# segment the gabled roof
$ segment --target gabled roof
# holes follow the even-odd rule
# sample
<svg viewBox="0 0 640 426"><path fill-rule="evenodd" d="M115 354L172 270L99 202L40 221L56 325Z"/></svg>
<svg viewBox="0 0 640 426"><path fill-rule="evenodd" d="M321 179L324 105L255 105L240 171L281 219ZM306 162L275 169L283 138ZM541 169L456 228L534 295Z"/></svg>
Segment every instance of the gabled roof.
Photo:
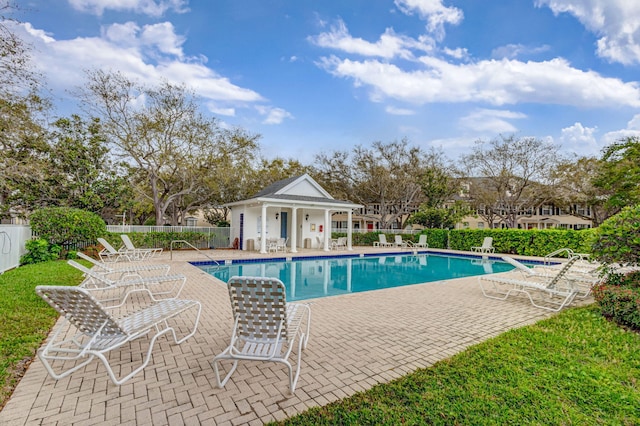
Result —
<svg viewBox="0 0 640 426"><path fill-rule="evenodd" d="M348 201L336 200L313 179L307 174L280 180L269 185L249 199L231 203L225 204L227 206L232 206L252 204L271 203L282 205L291 204L323 207L348 208L357 208L363 206Z"/></svg>
<svg viewBox="0 0 640 426"><path fill-rule="evenodd" d="M333 197L327 192L312 178L307 173L299 176L289 178L278 181L271 184L255 195L251 198L258 198L274 196L307 196L325 198L333 200Z"/></svg>

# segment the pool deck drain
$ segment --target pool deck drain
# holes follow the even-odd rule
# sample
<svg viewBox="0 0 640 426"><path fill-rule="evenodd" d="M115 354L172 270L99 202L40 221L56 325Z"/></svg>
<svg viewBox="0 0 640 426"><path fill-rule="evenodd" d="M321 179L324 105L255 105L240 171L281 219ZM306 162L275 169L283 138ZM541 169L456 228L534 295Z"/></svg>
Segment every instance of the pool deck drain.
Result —
<svg viewBox="0 0 640 426"><path fill-rule="evenodd" d="M197 333L181 345L170 344L164 337L157 342L151 362L145 370L121 386L114 386L109 380L102 364L97 361L61 380L51 380L38 358L31 364L8 403L0 413L0 425L58 424L63 425L165 425L215 425L260 424L289 417L315 406L321 406L402 376L419 368L428 367L469 347L514 328L520 327L550 316L548 312L534 307L526 300L517 298L501 301L484 298L475 277L436 282L312 300L312 325L309 344L302 357L302 369L295 395L289 395L287 372L283 366L275 363L242 362L224 389L217 389L211 359L228 345L233 322L225 284L186 262L206 259L194 252L175 252L171 262L167 253L155 260L160 263L171 263L171 271L184 274L189 278L180 298L201 300L203 311ZM237 251L212 250L207 255L221 259L269 256ZM119 355L125 367L130 353L139 358L135 342L110 354L109 359L117 364ZM382 253L390 250L357 247L352 253ZM297 255L309 256L327 254L323 252L304 250Z"/></svg>

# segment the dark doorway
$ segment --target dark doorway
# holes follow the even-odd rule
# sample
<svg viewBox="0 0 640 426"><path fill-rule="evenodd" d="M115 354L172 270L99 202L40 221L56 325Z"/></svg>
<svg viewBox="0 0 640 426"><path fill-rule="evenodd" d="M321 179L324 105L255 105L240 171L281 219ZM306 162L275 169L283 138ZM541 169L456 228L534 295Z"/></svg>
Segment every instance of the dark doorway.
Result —
<svg viewBox="0 0 640 426"><path fill-rule="evenodd" d="M285 239L288 238L287 230L288 220L288 212L281 212L281 224L280 237Z"/></svg>

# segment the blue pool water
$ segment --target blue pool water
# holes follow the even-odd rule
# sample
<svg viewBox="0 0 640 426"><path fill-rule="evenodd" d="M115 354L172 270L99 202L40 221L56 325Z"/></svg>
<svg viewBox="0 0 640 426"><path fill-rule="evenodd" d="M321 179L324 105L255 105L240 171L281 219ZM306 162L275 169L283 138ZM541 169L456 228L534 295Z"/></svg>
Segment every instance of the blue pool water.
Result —
<svg viewBox="0 0 640 426"><path fill-rule="evenodd" d="M506 271L514 268L500 260L427 254L420 254L355 257L332 257L287 261L243 262L217 266L198 263L193 264L226 283L230 277L237 275L274 277L279 279L285 284L287 292L287 300L292 301L402 286Z"/></svg>

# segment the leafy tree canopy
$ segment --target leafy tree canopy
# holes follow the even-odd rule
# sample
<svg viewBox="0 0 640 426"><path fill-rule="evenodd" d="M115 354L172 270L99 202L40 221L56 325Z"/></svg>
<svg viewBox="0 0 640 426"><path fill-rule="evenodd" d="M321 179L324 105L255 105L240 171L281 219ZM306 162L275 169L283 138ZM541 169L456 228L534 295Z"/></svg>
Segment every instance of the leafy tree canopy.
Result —
<svg viewBox="0 0 640 426"><path fill-rule="evenodd" d="M86 241L94 241L99 237L106 235L106 224L99 216L93 213L78 209L66 207L50 207L37 210L30 217L31 228L36 235L52 244L62 245Z"/></svg>
<svg viewBox="0 0 640 426"><path fill-rule="evenodd" d="M592 246L592 253L596 259L606 264L616 264L636 266L640 265L640 205L626 207L619 213L604 221L599 227L595 229L594 238Z"/></svg>
<svg viewBox="0 0 640 426"><path fill-rule="evenodd" d="M617 211L626 206L636 205L640 203L640 138L636 137L630 137L626 139L619 141L610 145L603 150L602 164L599 172L593 182L596 187L604 190L610 193L609 197L605 203L608 207Z"/></svg>

